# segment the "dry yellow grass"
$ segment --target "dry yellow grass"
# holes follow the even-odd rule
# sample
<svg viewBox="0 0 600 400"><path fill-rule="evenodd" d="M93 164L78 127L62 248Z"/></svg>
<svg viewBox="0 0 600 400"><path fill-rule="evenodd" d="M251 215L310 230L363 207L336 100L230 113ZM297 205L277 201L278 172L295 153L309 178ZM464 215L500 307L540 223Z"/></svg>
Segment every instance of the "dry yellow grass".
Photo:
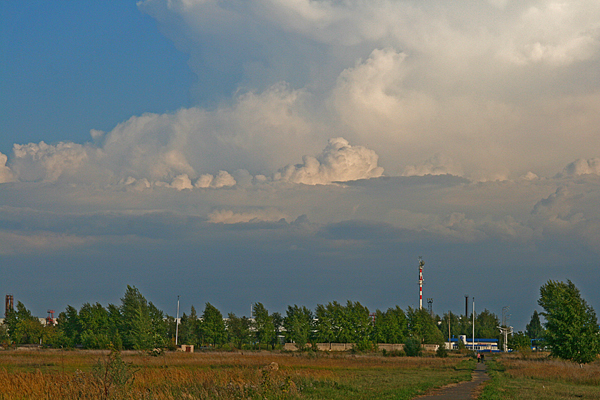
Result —
<svg viewBox="0 0 600 400"><path fill-rule="evenodd" d="M455 358L442 359L430 358L399 358L375 356L345 355L323 355L312 357L302 355L261 352L257 353L223 352L186 354L182 353L168 353L154 358L142 352L122 352L117 361L109 352L97 351L34 351L28 352L6 351L0 353L0 399L164 399L264 399L292 399L301 398L303 389L319 382L336 382L340 377L351 378L354 372L404 370L409 371L446 369L450 370L461 361ZM108 371L113 371L111 365L127 366L112 375ZM122 383L117 381L128 373Z"/></svg>
<svg viewBox="0 0 600 400"><path fill-rule="evenodd" d="M525 354L514 353L495 356L491 365L493 379L488 382L480 398L487 400L540 400L581 399L595 400L600 399L600 361L581 366L576 363L549 358L548 353L539 353Z"/></svg>
<svg viewBox="0 0 600 400"><path fill-rule="evenodd" d="M247 357L228 354L223 356L215 355L169 353L161 357L150 357L142 353L131 352L122 356L123 364L130 378L121 383L109 373L109 352L59 352L4 353L0 358L0 399L102 399L106 398L141 399L150 397L154 399L188 398L214 398L233 399L273 392L294 393L296 385L292 378L298 379L309 374L295 372L290 374L280 370L262 369L266 361L263 357Z"/></svg>
<svg viewBox="0 0 600 400"><path fill-rule="evenodd" d="M577 384L590 385L596 385L600 387L600 361L580 366L580 365L572 362L560 360L550 359L545 355L526 359L522 359L517 356L502 358L502 364L506 369L506 373L510 376L516 378L530 378L554 380Z"/></svg>

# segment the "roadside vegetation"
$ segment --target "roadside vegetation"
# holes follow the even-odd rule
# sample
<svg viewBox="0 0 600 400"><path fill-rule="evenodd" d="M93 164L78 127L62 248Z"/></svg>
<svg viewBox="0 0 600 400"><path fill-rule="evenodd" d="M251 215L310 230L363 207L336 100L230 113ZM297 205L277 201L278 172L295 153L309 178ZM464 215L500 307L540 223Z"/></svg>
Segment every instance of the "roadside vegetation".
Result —
<svg viewBox="0 0 600 400"><path fill-rule="evenodd" d="M225 399L410 399L432 388L470 379L474 363L462 357L385 357L378 355L328 354L324 353L306 354L266 352L221 352L193 353L170 352L155 356L145 352L71 351L46 350L42 351L7 351L0 354L0 399L15 399Z"/></svg>
<svg viewBox="0 0 600 400"><path fill-rule="evenodd" d="M487 383L479 399L486 400L496 400L513 399L517 400L558 399L600 399L600 359L585 365L581 365L575 362L553 358L548 352L522 354L517 352L497 356L487 361L488 371L492 379Z"/></svg>
<svg viewBox="0 0 600 400"><path fill-rule="evenodd" d="M476 362L474 353L459 342L459 350L446 351L443 342L449 331L453 337L472 332L471 317L445 314L441 317L410 307L405 311L398 307L372 313L358 302L319 304L314 311L296 305L287 307L285 316L270 312L260 303L253 304L252 318L229 313L226 319L217 308L208 303L200 316L192 306L190 315L183 314L180 324L146 300L137 288L128 286L120 305L85 304L78 310L71 306L60 313L56 324L42 325L21 302L9 311L0 329L0 399L235 399L410 399L430 389L470 379ZM486 357L490 378L481 392L481 399L539 399L600 398L600 332L596 315L572 283L548 281L540 290L541 313L534 312L525 331L510 335L507 345L514 353ZM476 316L476 337L499 338L499 317L485 309ZM317 343L350 343L350 351L338 353L318 351ZM197 353L175 353L175 331L180 343L197 346ZM294 343L297 351L283 352L283 342ZM378 348L385 343L404 344L389 351ZM424 344L438 344L437 351L426 351ZM40 344L21 350L27 343Z"/></svg>

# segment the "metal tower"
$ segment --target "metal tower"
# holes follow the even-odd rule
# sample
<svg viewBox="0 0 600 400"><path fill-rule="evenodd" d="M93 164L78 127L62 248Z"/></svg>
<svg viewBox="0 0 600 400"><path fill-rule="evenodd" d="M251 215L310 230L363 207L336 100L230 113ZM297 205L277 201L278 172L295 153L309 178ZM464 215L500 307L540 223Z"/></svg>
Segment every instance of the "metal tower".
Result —
<svg viewBox="0 0 600 400"><path fill-rule="evenodd" d="M428 311L432 318L433 318L433 310L432 306L433 302L433 298L429 298L427 299L428 307Z"/></svg>

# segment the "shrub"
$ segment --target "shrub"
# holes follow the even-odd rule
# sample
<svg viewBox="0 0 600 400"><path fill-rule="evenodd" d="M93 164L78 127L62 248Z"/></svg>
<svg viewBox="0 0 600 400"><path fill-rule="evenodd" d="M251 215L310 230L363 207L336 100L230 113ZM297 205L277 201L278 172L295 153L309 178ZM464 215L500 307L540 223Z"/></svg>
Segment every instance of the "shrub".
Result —
<svg viewBox="0 0 600 400"><path fill-rule="evenodd" d="M419 340L415 338L409 338L404 344L404 351L407 356L414 357L421 356L422 354L422 349L421 344Z"/></svg>
<svg viewBox="0 0 600 400"><path fill-rule="evenodd" d="M137 371L132 369L130 364L123 361L120 355L120 352L112 350L104 360L99 359L92 369L92 375L98 384L102 393L101 394L101 398L110 398L116 392L121 392L126 389L127 386L133 382L134 376Z"/></svg>
<svg viewBox="0 0 600 400"><path fill-rule="evenodd" d="M445 346L445 344L440 344L437 350L436 351L436 356L441 358L445 358L448 357L448 352Z"/></svg>

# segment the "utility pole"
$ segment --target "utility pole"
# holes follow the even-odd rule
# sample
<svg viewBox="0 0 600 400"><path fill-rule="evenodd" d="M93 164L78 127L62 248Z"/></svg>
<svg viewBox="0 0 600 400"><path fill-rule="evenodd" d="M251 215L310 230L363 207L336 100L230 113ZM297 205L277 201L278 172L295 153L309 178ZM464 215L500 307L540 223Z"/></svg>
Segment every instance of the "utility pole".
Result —
<svg viewBox="0 0 600 400"><path fill-rule="evenodd" d="M473 302L472 311L473 317L472 332L472 336L473 340L472 345L472 350L475 350L475 333L474 335L475 329L475 301L473 296L472 300Z"/></svg>
<svg viewBox="0 0 600 400"><path fill-rule="evenodd" d="M448 316L448 335L449 341L448 339L450 350L452 350L451 333L451 327L450 329L451 320L450 315L451 311L449 311Z"/></svg>
<svg viewBox="0 0 600 400"><path fill-rule="evenodd" d="M425 264L420 255L419 258L419 286L420 296L419 309L421 310L423 307L423 302L422 289L424 280L423 279L423 269Z"/></svg>
<svg viewBox="0 0 600 400"><path fill-rule="evenodd" d="M180 297L178 294L177 299L177 305L176 330L176 338L175 343L177 347L178 344L178 333L179 319L179 315Z"/></svg>
<svg viewBox="0 0 600 400"><path fill-rule="evenodd" d="M503 350L504 352L508 352L507 341L508 334L512 334L513 332L513 327L509 326L507 326L508 320L510 316L508 313L509 308L510 307L506 306L502 308L502 326L498 327L500 331L503 336L504 341L503 342Z"/></svg>

